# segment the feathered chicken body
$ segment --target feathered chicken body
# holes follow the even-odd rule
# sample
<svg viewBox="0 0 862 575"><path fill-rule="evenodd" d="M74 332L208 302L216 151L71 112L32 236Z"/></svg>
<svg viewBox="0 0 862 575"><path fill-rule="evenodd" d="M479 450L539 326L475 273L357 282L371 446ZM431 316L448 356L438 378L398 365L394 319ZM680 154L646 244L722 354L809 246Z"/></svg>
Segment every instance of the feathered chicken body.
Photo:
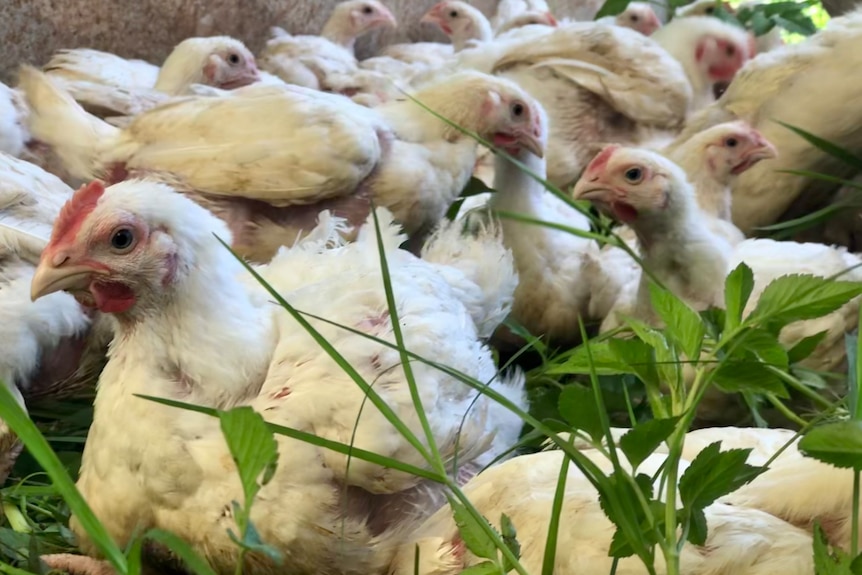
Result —
<svg viewBox="0 0 862 575"><path fill-rule="evenodd" d="M235 236L236 249L257 261L268 261L279 246L292 244L298 236L312 228L317 214L324 209L333 210L356 226L364 222L372 198L392 210L411 236L420 235L434 226L469 179L475 159L476 142L409 100L392 102L372 111L345 98L298 87L263 86L242 88L220 98L185 98L159 107L138 117L123 131L87 116L72 100L35 71L23 71L22 80L34 109L33 131L44 141L55 145L59 155L75 173L97 178L111 172L156 174L188 192L229 223ZM532 121L525 92L507 80L466 72L418 91L416 98L440 115L486 138L507 137L530 144Z"/></svg>
<svg viewBox="0 0 862 575"><path fill-rule="evenodd" d="M748 122L778 147L778 159L762 163L738 178L733 187L733 221L745 234L750 234L754 228L775 223L790 206L803 215L834 190L834 184L782 172L782 170L804 170L848 177L855 172L782 126L779 122L803 129L845 149L857 149L862 143L862 124L832 104L862 99L862 85L856 72L862 64L862 56L858 49L862 18L862 10L856 10L829 22L825 28L804 41L759 55L742 69L718 101L691 119L679 139L686 139L708 127L736 119Z"/></svg>
<svg viewBox="0 0 862 575"><path fill-rule="evenodd" d="M78 487L111 535L122 545L140 528L161 527L183 536L221 572L233 571L237 552L226 531L235 528L230 501L242 499L238 476L215 419L162 406L133 396L142 393L223 408L248 404L273 423L293 427L425 467L425 461L366 400L362 391L284 310L274 304L214 236L229 240L231 234L221 221L162 183L132 180L105 189L97 182L79 190L61 212L32 282L32 296L37 299L63 289L114 317L117 333L98 390ZM443 501L441 489L416 477L346 457L279 436L279 465L271 481L262 489L252 509L252 521L263 539L284 553L286 564L278 567L264 556L251 554L244 568L254 574L286 569L299 573L369 573L383 570L411 524ZM496 387L518 404L524 405L521 376L499 381L490 351L478 341L477 320L488 320L512 293L500 288L488 297L504 299L479 305L482 287L472 280L490 276L463 265L441 274L441 264L426 262L396 248L402 239L385 210L377 211L407 349ZM356 242L342 246L337 231L343 225L324 213L319 227L301 244L284 252L259 273L297 309L312 311L325 307L324 318L391 342L394 338L382 282L374 224L367 225ZM459 461L452 473L462 481L503 451L503 442L515 439L521 422L438 368L413 362L419 393L440 451L448 462ZM397 351L314 318L312 322L414 432L422 434ZM499 264L504 251L498 240L485 239L476 267ZM87 553L95 549L75 519L71 524Z"/></svg>
<svg viewBox="0 0 862 575"><path fill-rule="evenodd" d="M610 141L639 142L644 127L671 128L681 125L691 96L691 90L681 66L650 38L626 28L588 23L569 23L544 34L541 43L529 38L511 42L493 64L494 72L515 81L539 100L548 113L551 128L548 152L548 179L559 187L572 183L594 152L591 146Z"/></svg>
<svg viewBox="0 0 862 575"><path fill-rule="evenodd" d="M732 246L705 226L691 186L681 168L669 160L651 151L608 146L593 160L574 190L575 197L592 201L602 209L629 223L636 233L645 265L672 291L697 310L711 306L722 307L724 300L723 288L726 275L743 260L753 270L755 286L747 305L746 314L752 310L766 285L781 275L800 273L828 277L845 272L842 280L862 282L861 260L845 250L814 243L780 242L762 239L749 239ZM838 310L817 320L795 322L782 329L780 340L789 347L822 331L828 334L802 365L824 370L846 370L846 359L842 343L845 332L855 325L860 299L856 298ZM643 275L638 288L634 314L649 321L654 321L647 282L649 278Z"/></svg>
<svg viewBox="0 0 862 575"><path fill-rule="evenodd" d="M260 67L288 83L315 89L327 89L329 85L328 79L331 74L348 74L357 70L357 63L353 48L357 38L374 29L382 27L394 27L396 23L395 17L384 5L376 0L349 0L336 6L319 36L307 35L292 35L283 29L277 27L273 29L273 35L260 55Z"/></svg>

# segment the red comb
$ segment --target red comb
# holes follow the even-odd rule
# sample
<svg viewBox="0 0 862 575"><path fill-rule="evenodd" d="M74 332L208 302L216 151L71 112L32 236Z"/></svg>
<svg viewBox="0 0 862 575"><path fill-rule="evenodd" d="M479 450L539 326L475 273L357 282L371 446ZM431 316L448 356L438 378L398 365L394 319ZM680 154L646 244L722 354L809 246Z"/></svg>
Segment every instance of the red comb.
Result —
<svg viewBox="0 0 862 575"><path fill-rule="evenodd" d="M621 146L617 144L611 144L604 147L591 161L586 168L585 173L597 172L604 169L612 156Z"/></svg>
<svg viewBox="0 0 862 575"><path fill-rule="evenodd" d="M105 190L104 184L100 180L95 180L89 184L84 185L74 192L73 196L64 204L55 222L51 239L45 251L73 241L87 216L95 209L99 199L103 194Z"/></svg>

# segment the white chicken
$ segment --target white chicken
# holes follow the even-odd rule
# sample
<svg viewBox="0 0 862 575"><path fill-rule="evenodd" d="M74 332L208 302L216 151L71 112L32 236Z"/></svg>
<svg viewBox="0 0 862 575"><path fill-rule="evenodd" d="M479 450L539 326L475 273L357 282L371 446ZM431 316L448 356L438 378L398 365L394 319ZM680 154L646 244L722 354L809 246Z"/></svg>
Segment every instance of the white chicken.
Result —
<svg viewBox="0 0 862 575"><path fill-rule="evenodd" d="M25 151L26 145L30 138L26 123L27 111L23 96L17 91L0 82L0 152L18 157Z"/></svg>
<svg viewBox="0 0 862 575"><path fill-rule="evenodd" d="M75 98L85 109L101 117L136 115L165 101L171 96L186 94L193 84L201 84L227 90L249 85L260 80L254 56L241 41L225 36L198 38L188 38L177 45L159 68L141 61L127 60L106 52L88 49L65 50L55 54L43 70ZM148 66L155 70L155 79L150 73Z"/></svg>
<svg viewBox="0 0 862 575"><path fill-rule="evenodd" d="M690 575L776 575L810 575L814 572L811 536L803 530L763 511L716 502L704 510L708 529L707 540L704 546L683 545L680 551L680 572ZM462 490L474 506L493 525L498 526L502 514L506 514L514 525L520 545L520 562L528 573L541 572L559 471L566 461L562 451L554 450L517 457L485 471L468 483ZM649 572L638 557L627 557L616 562L608 554L615 528L601 508L596 490L575 465L569 462L558 535L553 573L600 575L612 572L628 575L644 575ZM412 540L402 546L390 570L391 575L454 575L483 561L465 548L449 506L441 509L416 530ZM638 467L639 472L656 478L666 456L653 453ZM606 475L614 471L610 461L597 450L584 450L584 454ZM656 573L666 573L661 553L657 553ZM688 461L681 460L680 471L688 468Z"/></svg>
<svg viewBox="0 0 862 575"><path fill-rule="evenodd" d="M714 102L715 98L713 85L718 82L730 82L746 62L755 55L753 36L738 27L709 16L692 16L673 20L653 33L651 37L663 47L681 63L692 87L693 95L690 111L696 111Z"/></svg>
<svg viewBox="0 0 862 575"><path fill-rule="evenodd" d="M578 318L590 322L594 308L602 309L602 304L592 300L594 288L607 280L599 263L599 247L594 241L540 225L521 222L502 215L500 223L505 243L512 250L519 277L511 316L534 336L543 337L554 346L572 345L580 340ZM497 155L494 161L495 191L486 205L490 210L513 213L586 231L590 229L589 221L585 215L566 205L507 158ZM546 161L533 150L526 149L501 139L493 143L508 152L537 176L545 179ZM541 108L537 104L536 138L545 145L548 135L548 122Z"/></svg>
<svg viewBox="0 0 862 575"><path fill-rule="evenodd" d="M493 39L494 33L489 22L482 12L466 3L458 0L445 0L435 5L423 16L422 21L436 25L450 38L454 53L462 50L469 41L486 42Z"/></svg>
<svg viewBox="0 0 862 575"><path fill-rule="evenodd" d="M269 420L424 467L425 461L366 400L364 392L283 309L276 305L214 236L230 241L230 232L220 220L164 184L135 179L106 188L96 181L75 193L58 218L30 286L34 301L60 290L72 292L78 300L114 316L116 333L108 363L100 378L93 421L84 452L78 487L111 536L122 546L139 528L159 527L180 534L222 574L233 571L237 553L227 531L235 526L230 501L242 499L240 483L216 419L147 402L133 395L143 393L222 408L249 404ZM250 516L262 538L285 554L285 564L278 567L264 555L250 554L244 567L247 572L370 573L384 569L410 524L442 503L442 488L414 476L353 459L305 444L279 436L280 463L271 481L261 489ZM381 207L378 212L406 349L457 369L523 405L522 377L500 380L489 349L479 342L474 313L485 308L499 317L502 291L484 294L472 278L491 277L488 270L471 275L470 267L493 266L495 274L515 274L499 266L504 249L494 236L480 240L479 260L447 271L397 249L402 238ZM356 243L339 246L337 227L343 224L323 213L319 227L307 240L258 271L298 310L315 310L326 301L325 318L392 342L394 335L382 281L374 224L365 227ZM438 448L447 462L459 461L451 473L462 483L517 437L521 421L448 374L426 364L412 362L418 388ZM422 431L396 350L321 321L310 320L415 434ZM75 519L70 523L86 553L95 548ZM499 301L473 305L486 296ZM307 277L297 273L298 265L306 265Z"/></svg>
<svg viewBox="0 0 862 575"><path fill-rule="evenodd" d="M749 236L755 228L774 223L792 206L804 214L813 207L812 203L829 197L835 185L787 173L780 170L804 170L846 177L854 175L854 171L811 145L777 122L783 122L810 132L845 149L853 150L862 145L862 124L832 103L854 101L862 97L862 82L856 72L862 65L862 54L858 49L862 28L862 9L830 21L824 29L802 42L761 54L744 67L717 102L690 119L679 138L685 139L709 126L736 119L747 121L778 147L779 159L762 163L740 176L733 186L733 222Z"/></svg>
<svg viewBox="0 0 862 575"><path fill-rule="evenodd" d="M412 239L420 244L425 233L435 226L468 181L475 162L476 141L433 116L409 99L391 102L373 110L352 103L346 98L297 87L247 87L220 98L183 99L138 116L126 130L119 130L88 115L37 71L24 69L20 77L34 111L31 127L35 136L53 146L72 172L83 176L121 179L129 172L156 173L190 193L231 225L237 250L256 261L268 261L279 246L292 244L298 235L313 227L318 211L331 208L357 226L365 220L372 199L391 209ZM436 112L485 138L508 136L531 145L533 122L527 94L510 81L472 72L465 72L419 90L415 97Z"/></svg>
<svg viewBox="0 0 862 575"><path fill-rule="evenodd" d="M673 129L682 124L692 94L681 65L655 42L639 33L622 27L578 22L551 28L541 35L541 42L531 36L497 45L464 50L457 59L460 66L490 67L495 73L515 81L540 101L550 117L550 134L548 150L548 179L560 188L572 183L593 154L594 144L615 141L639 142L646 127Z"/></svg>
<svg viewBox="0 0 862 575"><path fill-rule="evenodd" d="M597 23L606 24L611 24L630 28L643 34L649 36L662 26L661 20L658 17L650 4L643 2L629 2L625 10L614 16L607 16L596 20Z"/></svg>
<svg viewBox="0 0 862 575"><path fill-rule="evenodd" d="M280 28L273 28L274 35L267 43L259 58L261 68L288 83L316 89L325 89L329 87L327 79L331 74L348 74L358 69L353 47L357 38L372 30L383 27L394 27L396 23L395 17L384 5L376 0L350 0L337 4L319 36L305 35L292 35Z"/></svg>
<svg viewBox="0 0 862 575"><path fill-rule="evenodd" d="M675 12L677 17L698 16L712 16L715 12L716 5L718 5L731 14L735 14L739 11L728 3L721 0L698 0L688 5L677 8ZM785 45L779 27L774 27L767 33L756 37L756 52L760 53L775 49ZM743 2L739 4L739 8L753 7L758 5L758 2Z"/></svg>
<svg viewBox="0 0 862 575"><path fill-rule="evenodd" d="M549 6L545 0L499 0L496 11L490 22L493 29L496 33L500 33L503 28L513 20L528 12L540 12L551 13Z"/></svg>
<svg viewBox="0 0 862 575"><path fill-rule="evenodd" d="M811 243L784 242L762 239L749 239L732 246L705 226L692 189L682 169L671 161L654 152L612 145L605 148L588 166L573 192L576 199L589 199L601 209L628 223L636 233L644 264L671 291L697 310L724 305L723 285L726 275L743 261L754 271L754 287L744 313L752 311L765 287L777 277L794 273L812 274L827 278L845 271L842 280L862 282L862 260L842 249ZM814 369L834 371L846 369L844 334L853 329L858 318L859 297L836 311L819 319L791 323L782 330L779 340L789 348L803 339L823 331L828 332L814 352L800 364ZM649 321L656 321L650 301L647 275L642 275L634 304L618 301L608 318L612 320L618 311Z"/></svg>
<svg viewBox="0 0 862 575"><path fill-rule="evenodd" d="M744 240L744 235L729 220L729 187L734 178L760 161L774 157L775 148L755 130L741 121L718 125L673 146L661 150L662 154L684 169L688 181L694 186L699 208L698 218L715 234L734 246ZM602 305L593 308L592 316L604 319L600 331L607 331L620 324L616 314L633 305L641 277L641 267L626 251L606 244L602 247L600 264L608 280L592 285L592 299ZM624 225L614 231L637 254L639 249L635 232L631 227Z"/></svg>

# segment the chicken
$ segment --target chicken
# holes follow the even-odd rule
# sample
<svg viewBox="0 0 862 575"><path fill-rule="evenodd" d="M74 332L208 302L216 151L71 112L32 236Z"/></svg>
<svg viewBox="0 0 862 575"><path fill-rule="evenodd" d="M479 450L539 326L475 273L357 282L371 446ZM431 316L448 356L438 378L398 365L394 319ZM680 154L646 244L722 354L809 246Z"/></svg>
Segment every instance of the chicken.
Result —
<svg viewBox="0 0 862 575"><path fill-rule="evenodd" d="M320 36L302 35L293 36L280 28L274 28L274 35L267 43L259 58L261 68L277 76L285 82L315 89L324 89L328 87L327 79L330 74L345 74L356 70L357 64L354 52L354 45L357 38L372 30L383 27L394 27L396 23L395 17L384 5L376 0L349 0L336 5Z"/></svg>
<svg viewBox="0 0 862 575"><path fill-rule="evenodd" d="M476 141L443 122L409 100L394 101L373 110L354 104L345 98L298 87L247 87L220 98L186 99L163 106L137 117L126 130L119 130L88 116L38 72L23 70L21 80L35 111L30 127L40 139L54 145L68 167L77 174L99 177L128 173L156 173L190 193L231 225L238 251L257 261L268 261L280 245L291 245L299 235L309 230L321 209L331 209L348 218L355 227L365 220L372 199L391 210L419 247L423 237L441 218L468 181L475 161ZM465 72L419 90L414 97L445 117L489 140L499 134L529 142L532 120L524 103L530 96L509 81L471 72Z"/></svg>
<svg viewBox="0 0 862 575"><path fill-rule="evenodd" d="M753 270L754 286L744 313L752 311L765 287L779 276L796 273L829 277L846 271L841 280L861 282L862 276L862 259L841 249L813 243L781 242L763 239L749 239L732 246L704 225L692 189L682 168L654 152L611 145L605 148L589 165L573 192L575 199L587 199L632 227L636 233L644 264L671 291L698 311L710 306L724 307L724 277L743 261ZM791 323L781 331L779 339L788 349L805 338L826 330L826 335L811 355L800 364L816 370L847 371L843 336L855 327L858 318L859 298L855 298L837 311L818 319ZM644 274L640 281L633 309L629 310L629 302L618 302L603 328L610 328L617 312L627 313L646 321L657 321L652 309L648 287L648 278Z"/></svg>
<svg viewBox="0 0 862 575"><path fill-rule="evenodd" d="M557 27L559 24L551 12L545 11L533 10L524 12L502 24L496 31L495 37L502 39L508 38L517 33L516 31L525 28L529 30L541 30L541 27Z"/></svg>
<svg viewBox="0 0 862 575"><path fill-rule="evenodd" d="M712 125L737 119L746 121L777 146L779 158L759 165L739 177L733 186L733 222L748 236L758 227L776 223L789 208L802 215L817 207L817 202L827 202L835 184L780 172L786 170L820 172L839 177L853 176L854 171L811 145L777 122L783 122L810 132L845 149L855 150L862 146L862 124L844 110L840 110L832 103L855 101L862 97L862 85L856 72L862 65L862 55L857 48L861 32L862 9L830 21L824 29L802 42L759 55L742 69L718 101L689 120L679 139L686 139Z"/></svg>
<svg viewBox="0 0 862 575"><path fill-rule="evenodd" d="M737 14L737 9L732 6L728 3L720 0L698 0L688 5L677 8L675 12L677 17L698 16L712 16L715 12L715 7L718 5L730 14ZM756 37L756 53L760 53L775 49L784 45L780 29L774 26L770 31L765 34ZM759 4L756 2L743 2L739 4L739 8L754 7Z"/></svg>
<svg viewBox="0 0 862 575"><path fill-rule="evenodd" d="M778 155L775 146L743 121L737 121L717 125L702 132L683 142L678 142L662 151L663 155L673 161L685 171L689 182L694 185L698 205L708 221L711 230L733 245L742 241L745 236L731 221L731 185L736 178L762 161L773 159Z"/></svg>
<svg viewBox="0 0 862 575"><path fill-rule="evenodd" d="M154 67L157 73L154 80L140 69L151 65L138 61L129 61L108 53L87 49L61 51L52 58L44 68L45 72L55 80L87 110L101 117L135 115L151 108L173 96L186 94L192 84L201 84L227 90L249 85L260 80L254 56L241 41L226 36L189 38L178 44L159 68Z"/></svg>
<svg viewBox="0 0 862 575"><path fill-rule="evenodd" d="M570 346L580 341L578 318L589 321L592 309L599 304L590 300L594 287L606 280L598 261L599 249L594 241L540 225L525 223L502 216L500 223L506 245L512 250L519 276L511 316L533 335L546 338L553 346ZM558 223L587 232L591 225L585 215L564 204L543 186L505 157L497 156L494 162L495 180L488 206L490 210L520 214L534 219ZM546 166L541 154L503 139L493 142L505 150L537 176L544 179ZM540 106L536 105L536 136L543 146L547 142L548 122Z"/></svg>
<svg viewBox="0 0 862 575"><path fill-rule="evenodd" d="M639 142L648 127L671 129L681 126L692 94L681 65L652 40L630 29L589 23L569 23L543 33L539 42L536 37L520 38L504 45L502 51L492 46L485 55L479 49L463 51L458 65L476 64L478 69L490 62L494 73L515 81L539 100L549 115L550 129L547 163L548 179L560 188L573 182L594 153L593 145L613 141Z"/></svg>
<svg viewBox="0 0 862 575"><path fill-rule="evenodd" d="M182 536L221 573L234 572L237 553L227 529L236 529L230 502L243 500L240 482L216 419L135 398L138 392L221 408L247 404L271 421L427 468L423 456L396 432L355 383L249 275L215 237L230 241L230 232L221 220L162 183L134 179L105 188L97 181L77 191L61 212L30 286L34 301L62 290L114 317L116 333L108 363L100 377L93 422L85 446L78 488L114 540L124 546L139 529L162 528ZM442 487L408 474L352 459L313 445L278 436L279 465L250 510L259 536L284 554L285 563L277 566L267 555L250 553L243 568L246 573L301 572L358 574L382 571L413 524L444 501ZM464 302L482 300L481 287L470 279L483 277L513 272L499 267L503 249L498 239L482 239L474 275L462 261L449 272L397 249L402 239L384 208L378 209L381 231L406 349L447 365L497 389L523 407L523 377L499 378L489 349L479 342L475 319ZM394 341L382 278L374 224L366 225L356 242L342 246L336 229L344 224L324 212L319 227L304 241L257 271L298 310L318 310L325 301L324 318L390 342ZM516 438L521 421L437 367L411 363L432 433L447 464L459 461L451 476L462 482L501 451L499 440ZM321 320L309 320L415 434L421 430L397 351ZM70 524L86 553L96 549L75 517ZM474 309L494 310L499 306L487 303Z"/></svg>
<svg viewBox="0 0 862 575"><path fill-rule="evenodd" d="M597 20L598 23L615 25L630 28L643 34L649 36L663 25L650 4L642 2L629 2L625 10L614 16L607 16Z"/></svg>
<svg viewBox="0 0 862 575"><path fill-rule="evenodd" d="M550 8L545 0L499 0L496 11L490 23L494 31L499 33L509 22L527 12L540 12L551 13Z"/></svg>
<svg viewBox="0 0 862 575"><path fill-rule="evenodd" d="M754 56L753 37L738 27L709 16L694 16L682 18L677 18L653 33L651 37L663 47L681 63L691 84L694 98L691 103L690 111L696 111L714 102L713 85L718 82L730 82L746 62Z"/></svg>
<svg viewBox="0 0 862 575"><path fill-rule="evenodd" d="M760 510L716 502L704 509L708 530L705 546L686 544L680 549L680 572L689 575L773 575L777 574L810 575L814 572L811 536L803 530ZM520 546L520 563L529 574L541 572L559 471L566 461L562 452L554 450L516 457L480 474L464 487L463 491L478 511L498 529L501 515L506 513L515 528ZM595 488L573 463L569 463L553 573L596 575L612 572L628 575L649 573L639 558L633 555L615 562L608 554L615 528L601 508ZM391 575L454 575L483 561L465 548L449 508L445 506L418 528L411 541L402 546L390 570ZM639 472L653 478L656 490L664 455L654 453L637 468ZM597 450L582 451L605 475L614 471L610 461ZM663 574L666 570L661 553L657 551L656 572ZM680 463L681 472L689 466L683 459Z"/></svg>
<svg viewBox="0 0 862 575"><path fill-rule="evenodd" d="M457 0L444 0L433 7L423 16L422 21L435 24L451 39L454 53L460 51L470 41L486 42L493 39L494 33L486 17L477 9L464 2Z"/></svg>

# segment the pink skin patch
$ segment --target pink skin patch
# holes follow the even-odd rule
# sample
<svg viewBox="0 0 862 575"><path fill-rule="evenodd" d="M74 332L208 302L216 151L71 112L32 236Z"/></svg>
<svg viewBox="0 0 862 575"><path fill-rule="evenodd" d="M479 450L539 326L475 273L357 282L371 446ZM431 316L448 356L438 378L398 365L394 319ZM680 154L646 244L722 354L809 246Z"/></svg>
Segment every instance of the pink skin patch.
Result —
<svg viewBox="0 0 862 575"><path fill-rule="evenodd" d="M638 216L637 210L632 206L624 202L613 202L611 205L611 209L615 217L623 223L630 224L636 220Z"/></svg>
<svg viewBox="0 0 862 575"><path fill-rule="evenodd" d="M93 282L90 287L90 291L94 299L97 309L104 313L115 314L124 313L133 307L136 302L136 297L132 290L124 284L113 282Z"/></svg>
<svg viewBox="0 0 862 575"><path fill-rule="evenodd" d="M613 155L621 146L614 144L605 147L598 153L588 165L584 175L594 174L603 170L604 170Z"/></svg>
<svg viewBox="0 0 862 575"><path fill-rule="evenodd" d="M59 246L73 244L86 218L96 207L100 198L105 191L105 187L101 181L96 180L78 189L62 208L55 222L51 238L44 251L45 254L53 254Z"/></svg>
<svg viewBox="0 0 862 575"><path fill-rule="evenodd" d="M505 150L508 154L514 154L518 153L517 138L511 134L498 133L492 137L492 142L495 147Z"/></svg>

